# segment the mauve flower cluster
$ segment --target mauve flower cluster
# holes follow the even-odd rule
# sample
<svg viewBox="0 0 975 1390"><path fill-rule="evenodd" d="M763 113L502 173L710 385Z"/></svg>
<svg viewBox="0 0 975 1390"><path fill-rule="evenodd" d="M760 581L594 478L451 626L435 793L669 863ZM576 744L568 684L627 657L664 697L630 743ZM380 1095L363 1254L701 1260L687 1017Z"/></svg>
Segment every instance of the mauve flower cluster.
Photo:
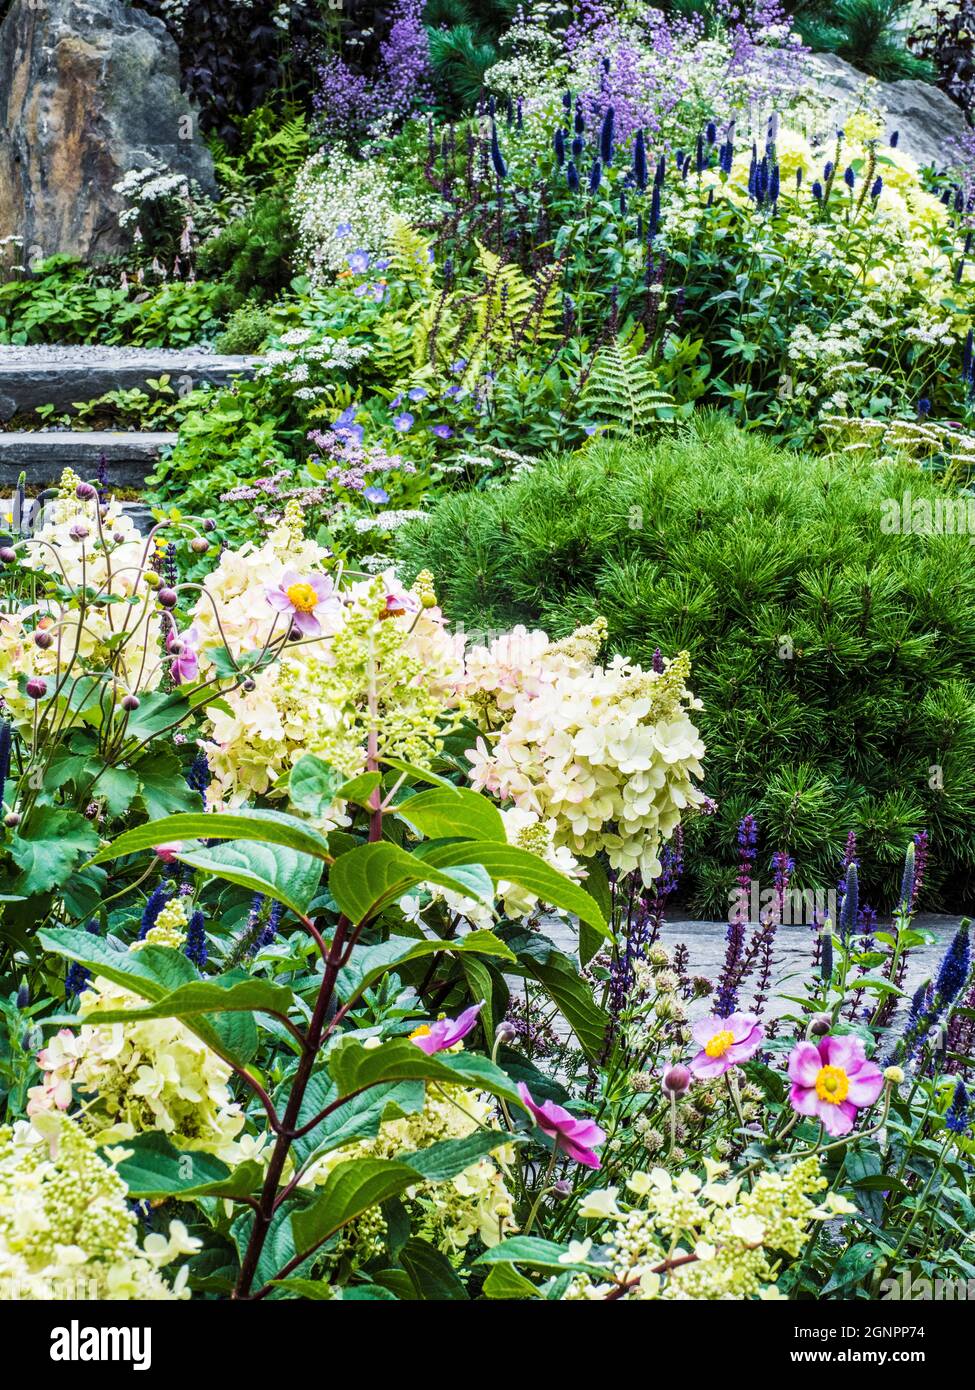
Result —
<svg viewBox="0 0 975 1390"><path fill-rule="evenodd" d="M307 438L321 453L335 462L325 473L326 480L335 486L353 492L361 493L369 489L375 476L395 471L413 475L416 471L415 465L401 456L388 454L381 445L364 446L361 436L361 427L356 427L358 434L352 434L346 425L339 434L334 426L328 430L312 430ZM381 497L374 497L367 500L384 501L388 499L385 494Z"/></svg>

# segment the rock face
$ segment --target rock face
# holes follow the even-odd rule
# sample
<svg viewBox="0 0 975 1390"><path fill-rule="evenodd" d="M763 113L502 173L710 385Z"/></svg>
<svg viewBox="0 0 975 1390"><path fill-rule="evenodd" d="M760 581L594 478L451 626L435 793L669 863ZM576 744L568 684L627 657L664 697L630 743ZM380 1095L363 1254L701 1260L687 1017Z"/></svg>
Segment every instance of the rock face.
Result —
<svg viewBox="0 0 975 1390"><path fill-rule="evenodd" d="M116 0L15 0L0 28L0 238L22 237L24 259L32 261L60 253L98 260L126 246L127 235L117 222L124 205L112 186L133 168L164 167L195 179L206 192L214 190L211 156L196 135L196 117L180 92L178 52L160 20Z"/></svg>
<svg viewBox="0 0 975 1390"><path fill-rule="evenodd" d="M969 129L960 108L938 88L917 80L902 80L893 82L878 82L871 87L871 103L878 106L888 115L888 135L899 129L899 145L921 165L930 165L940 170L952 162L952 147L964 138ZM819 95L826 97L834 106L837 124L858 105L866 79L862 72L835 55L817 53L809 63L818 76L822 72L822 81L817 88Z"/></svg>

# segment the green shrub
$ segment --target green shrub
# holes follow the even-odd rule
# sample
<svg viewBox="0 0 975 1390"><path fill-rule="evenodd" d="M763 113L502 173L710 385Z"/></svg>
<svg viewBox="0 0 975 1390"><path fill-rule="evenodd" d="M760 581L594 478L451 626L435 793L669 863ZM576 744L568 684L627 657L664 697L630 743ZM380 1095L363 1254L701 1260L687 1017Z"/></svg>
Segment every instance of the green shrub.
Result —
<svg viewBox="0 0 975 1390"><path fill-rule="evenodd" d="M930 831L935 865L926 900L957 905L971 898L975 848L975 560L967 535L885 534L883 499L944 497L924 473L904 463L799 456L708 416L695 428L657 443L594 441L588 450L550 460L502 490L445 499L429 523L413 527L399 539L405 577L428 565L449 618L479 632L507 630L514 622L537 623L559 637L601 613L608 619L611 648L646 664L658 645L666 655L686 648L694 659L691 687L705 704L699 720L707 747L705 788L720 802L716 817L696 823L697 851L688 855L699 907L724 913L733 875L736 822L749 810L761 819L765 853L787 846L808 887L830 887L848 830L857 830L865 892L877 903L896 898L896 872L906 838L921 827Z"/></svg>
<svg viewBox="0 0 975 1390"><path fill-rule="evenodd" d="M273 322L268 312L254 303L248 302L237 309L232 313L224 330L217 338L215 344L216 351L229 354L245 354L258 352L273 329Z"/></svg>
<svg viewBox="0 0 975 1390"><path fill-rule="evenodd" d="M201 246L198 256L198 271L204 277L220 281L221 307L232 311L251 298L270 301L287 288L292 278L295 240L288 209L289 197L285 187L277 187L260 194L249 209Z"/></svg>

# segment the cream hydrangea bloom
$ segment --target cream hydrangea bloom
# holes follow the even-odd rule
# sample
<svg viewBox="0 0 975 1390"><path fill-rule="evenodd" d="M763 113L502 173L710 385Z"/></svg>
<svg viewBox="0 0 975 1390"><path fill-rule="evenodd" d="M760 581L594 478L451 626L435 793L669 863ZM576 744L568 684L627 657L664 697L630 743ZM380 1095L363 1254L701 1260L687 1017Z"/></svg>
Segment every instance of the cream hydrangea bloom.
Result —
<svg viewBox="0 0 975 1390"><path fill-rule="evenodd" d="M137 1246L137 1219L127 1204L127 1188L113 1168L96 1150L95 1142L73 1121L62 1115L46 1114L33 1126L23 1122L0 1129L0 1300L43 1299L164 1300L189 1297L184 1266L172 1286L161 1277L160 1267L180 1255L194 1253L202 1242L189 1235L181 1222L172 1223L168 1236L158 1234L147 1237L143 1251Z"/></svg>
<svg viewBox="0 0 975 1390"><path fill-rule="evenodd" d="M238 1138L245 1117L229 1092L230 1067L176 1017L104 1024L83 1021L100 1012L142 1008L146 1000L97 975L79 997L81 1026L75 1033L63 1028L37 1056L45 1079L29 1091L28 1114L33 1117L69 1109L76 1097L88 1100L78 1122L103 1145L122 1142L148 1130L164 1133L182 1149L211 1152L231 1163L239 1160ZM150 945L175 945L183 938L173 935L172 914L129 948L135 951Z"/></svg>
<svg viewBox="0 0 975 1390"><path fill-rule="evenodd" d="M464 692L479 711L484 735L469 752L474 788L487 790L554 825L554 844L584 858L605 850L613 867L623 873L638 869L647 883L660 873L659 849L687 811L703 804L704 796L690 779L700 775L704 746L688 712L701 706L685 687L690 661L683 653L661 672L647 671L617 656L605 667L594 663L605 626L597 623L560 643L525 642L520 665L510 661L507 652L497 654L498 683L491 688L489 673L496 649L472 653L467 666L475 687Z"/></svg>

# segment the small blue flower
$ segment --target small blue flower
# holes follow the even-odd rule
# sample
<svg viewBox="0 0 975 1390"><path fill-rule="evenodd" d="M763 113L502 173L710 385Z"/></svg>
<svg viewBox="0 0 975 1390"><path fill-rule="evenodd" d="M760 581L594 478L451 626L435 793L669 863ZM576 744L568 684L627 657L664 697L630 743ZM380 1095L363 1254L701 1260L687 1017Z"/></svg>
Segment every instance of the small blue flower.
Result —
<svg viewBox="0 0 975 1390"><path fill-rule="evenodd" d="M917 407L919 416L924 417L930 413L932 406L930 399L923 397L918 400ZM912 851L914 847L912 843L908 848Z"/></svg>
<svg viewBox="0 0 975 1390"><path fill-rule="evenodd" d="M342 222L337 225L335 233L338 238L344 238L352 234L352 225L348 222Z"/></svg>
<svg viewBox="0 0 975 1390"><path fill-rule="evenodd" d="M440 423L431 427L431 433L441 439L449 439L453 434L453 430L449 425Z"/></svg>
<svg viewBox="0 0 975 1390"><path fill-rule="evenodd" d="M851 166L848 166L844 173L844 180L847 185L852 191L855 185L855 174Z"/></svg>
<svg viewBox="0 0 975 1390"><path fill-rule="evenodd" d="M419 402L426 398L428 393L425 388L418 386L410 389L408 393L409 399L413 402Z"/></svg>
<svg viewBox="0 0 975 1390"><path fill-rule="evenodd" d="M467 359L461 358L457 358L450 366L451 373L455 375L462 375L466 369L468 364Z"/></svg>
<svg viewBox="0 0 975 1390"><path fill-rule="evenodd" d="M811 190L814 198L818 203L823 200L823 185L817 180L813 182Z"/></svg>
<svg viewBox="0 0 975 1390"><path fill-rule="evenodd" d="M409 412L405 411L394 417L393 424L397 432L404 433L408 432L412 427L414 423L414 416Z"/></svg>
<svg viewBox="0 0 975 1390"><path fill-rule="evenodd" d="M363 273L369 268L370 258L368 251L362 249L354 251L347 259L348 268L355 273Z"/></svg>
<svg viewBox="0 0 975 1390"><path fill-rule="evenodd" d="M362 494L364 499L371 503L378 504L383 504L389 501L389 494L381 487L375 485L371 485L363 489Z"/></svg>

